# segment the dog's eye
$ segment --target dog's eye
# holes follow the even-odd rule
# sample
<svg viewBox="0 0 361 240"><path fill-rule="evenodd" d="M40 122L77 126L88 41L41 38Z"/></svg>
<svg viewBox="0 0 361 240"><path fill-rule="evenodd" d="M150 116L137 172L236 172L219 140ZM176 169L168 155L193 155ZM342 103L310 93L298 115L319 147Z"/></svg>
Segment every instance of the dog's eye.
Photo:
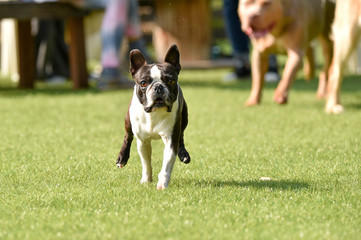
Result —
<svg viewBox="0 0 361 240"><path fill-rule="evenodd" d="M262 3L262 7L267 7L271 5L271 2L269 1L265 1L263 2Z"/></svg>
<svg viewBox="0 0 361 240"><path fill-rule="evenodd" d="M149 84L144 80L140 82L140 86L143 87L145 87Z"/></svg>
<svg viewBox="0 0 361 240"><path fill-rule="evenodd" d="M168 76L165 76L163 80L169 85L174 85L176 81L176 80Z"/></svg>

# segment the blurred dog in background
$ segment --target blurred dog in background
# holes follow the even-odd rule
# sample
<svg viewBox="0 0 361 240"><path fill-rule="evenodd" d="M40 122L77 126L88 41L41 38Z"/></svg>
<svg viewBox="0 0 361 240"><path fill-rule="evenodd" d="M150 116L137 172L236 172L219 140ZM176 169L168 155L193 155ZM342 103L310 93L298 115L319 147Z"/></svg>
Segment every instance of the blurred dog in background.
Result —
<svg viewBox="0 0 361 240"><path fill-rule="evenodd" d="M298 70L302 63L303 57L307 56L308 60L305 66L306 78L312 78L314 73L313 49L310 46L310 42L317 37L321 42L325 59L325 64L323 72L321 73L317 95L320 99L326 97L326 83L328 75L328 71L332 57L333 44L330 38L331 26L334 17L335 3L330 0L240 0L238 11L242 25L242 30L249 35L253 45L252 58L252 87L251 94L246 103L247 106L259 104L261 100L261 93L264 82L264 76L267 70L268 56L271 53L286 53L288 57L282 77L274 94L274 101L279 104L287 104L289 91Z"/></svg>

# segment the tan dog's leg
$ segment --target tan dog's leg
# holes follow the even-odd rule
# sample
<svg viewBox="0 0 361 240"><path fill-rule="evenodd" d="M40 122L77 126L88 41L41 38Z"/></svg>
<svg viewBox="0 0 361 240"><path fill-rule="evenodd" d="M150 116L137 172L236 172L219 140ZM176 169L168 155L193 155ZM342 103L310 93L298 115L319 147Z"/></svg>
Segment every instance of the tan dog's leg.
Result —
<svg viewBox="0 0 361 240"><path fill-rule="evenodd" d="M288 58L286 64L281 81L280 81L276 90L274 94L274 101L279 104L286 104L287 102L289 88L290 88L294 80L296 74L302 62L302 58L303 56L301 52L298 52L294 50L288 50L287 54Z"/></svg>
<svg viewBox="0 0 361 240"><path fill-rule="evenodd" d="M351 34L346 34L344 35L340 35L335 38L334 53L333 61L330 70L330 75L328 84L327 89L328 93L326 105L326 109L325 109L327 113L331 113L338 114L344 111L343 107L340 102L340 95L341 85L343 78L345 64L352 51L354 47L355 43L350 40L353 38L359 38L359 36L355 37L351 37L350 38ZM350 33L356 34L356 30L357 26L355 25L351 26L351 22L348 27Z"/></svg>
<svg viewBox="0 0 361 240"><path fill-rule="evenodd" d="M324 66L323 70L320 74L319 79L319 83L317 93L317 98L322 99L326 98L328 75L328 71L331 64L332 57L333 53L333 45L332 41L327 37L329 36L324 36L319 38L320 42L322 46L324 58Z"/></svg>
<svg viewBox="0 0 361 240"><path fill-rule="evenodd" d="M325 112L330 113L338 114L344 111L343 107L340 102L340 95L341 85L343 78L343 71L347 60L359 39L360 35L360 28L358 25L358 19L359 17L357 13L351 9L353 7L352 4L344 2L345 3L338 3L339 5L336 10L336 18L334 28L334 54L331 66L329 72L329 80L327 88L327 99ZM345 11L349 14L354 13L354 15L350 15L347 17L344 16Z"/></svg>
<svg viewBox="0 0 361 240"><path fill-rule="evenodd" d="M304 71L305 79L306 81L310 81L313 77L314 79L315 71L315 63L314 52L314 48L311 46L309 46L306 53L306 60L304 64Z"/></svg>
<svg viewBox="0 0 361 240"><path fill-rule="evenodd" d="M252 66L251 64L252 72L252 87L250 96L245 104L247 106L251 106L259 104L261 100L261 97L262 93L261 93L264 83L264 76L267 71L268 67L268 54L264 54L258 51L254 50L252 52Z"/></svg>

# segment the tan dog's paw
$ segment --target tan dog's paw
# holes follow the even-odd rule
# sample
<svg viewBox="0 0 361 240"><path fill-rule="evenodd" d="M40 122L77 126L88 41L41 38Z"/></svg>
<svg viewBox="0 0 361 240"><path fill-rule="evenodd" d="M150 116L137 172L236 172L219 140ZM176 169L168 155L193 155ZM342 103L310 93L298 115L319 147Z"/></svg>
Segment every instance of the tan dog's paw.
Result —
<svg viewBox="0 0 361 240"><path fill-rule="evenodd" d="M283 94L277 93L276 92L273 99L275 103L276 101L276 103L281 105L289 103L288 102L288 98L287 94L281 93Z"/></svg>
<svg viewBox="0 0 361 240"><path fill-rule="evenodd" d="M322 90L317 91L317 94L316 95L318 99L326 99L327 93L326 95L326 91Z"/></svg>
<svg viewBox="0 0 361 240"><path fill-rule="evenodd" d="M325 111L327 112L325 113L332 114L340 114L344 112L344 109L342 105L338 104L332 104L334 105L327 104L326 107Z"/></svg>
<svg viewBox="0 0 361 240"><path fill-rule="evenodd" d="M260 104L260 100L251 98L247 100L244 105L247 107L256 106Z"/></svg>

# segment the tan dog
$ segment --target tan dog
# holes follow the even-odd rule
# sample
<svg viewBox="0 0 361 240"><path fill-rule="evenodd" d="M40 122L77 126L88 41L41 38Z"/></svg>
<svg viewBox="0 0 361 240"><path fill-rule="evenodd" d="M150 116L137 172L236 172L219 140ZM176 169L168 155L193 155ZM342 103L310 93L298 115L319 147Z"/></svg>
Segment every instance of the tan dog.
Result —
<svg viewBox="0 0 361 240"><path fill-rule="evenodd" d="M335 20L333 27L334 47L334 54L329 74L330 74L328 85L328 93L326 107L326 112L337 114L343 112L343 107L340 102L340 92L343 75L343 71L345 67L346 61L358 42L361 32L361 0L338 0L336 5Z"/></svg>
<svg viewBox="0 0 361 240"><path fill-rule="evenodd" d="M310 43L313 39L318 38L321 42L323 47L325 58L325 66L324 71L320 76L320 80L317 94L319 98L325 97L326 93L326 85L328 69L332 58L332 42L330 38L331 26L334 12L335 4L328 0L240 0L238 11L242 25L242 30L250 36L253 45L252 58L252 87L251 94L246 104L247 106L259 104L261 99L261 92L264 82L264 76L268 67L268 55L271 53L286 53L288 57L281 81L279 83L274 95L274 101L280 104L287 104L288 93L297 72L302 63L303 58L306 54L309 60L305 66L306 74L306 78L312 78L314 73L313 52Z"/></svg>

